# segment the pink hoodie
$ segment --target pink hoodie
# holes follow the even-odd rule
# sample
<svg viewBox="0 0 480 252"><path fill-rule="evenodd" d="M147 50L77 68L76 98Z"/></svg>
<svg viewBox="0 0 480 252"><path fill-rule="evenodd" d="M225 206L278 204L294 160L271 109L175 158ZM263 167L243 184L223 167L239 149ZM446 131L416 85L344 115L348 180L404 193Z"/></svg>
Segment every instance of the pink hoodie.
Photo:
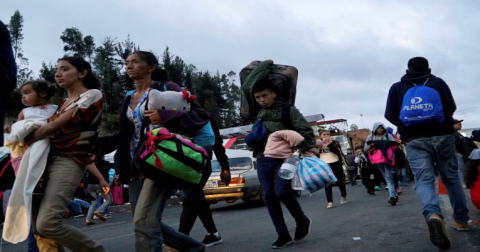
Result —
<svg viewBox="0 0 480 252"><path fill-rule="evenodd" d="M272 133L268 138L264 153L265 157L284 159L289 157L293 155L293 148L301 143L305 138L297 132L292 130L283 130ZM319 139L316 142L315 147L304 153L304 156L309 157L317 156L319 152L323 145L323 141Z"/></svg>

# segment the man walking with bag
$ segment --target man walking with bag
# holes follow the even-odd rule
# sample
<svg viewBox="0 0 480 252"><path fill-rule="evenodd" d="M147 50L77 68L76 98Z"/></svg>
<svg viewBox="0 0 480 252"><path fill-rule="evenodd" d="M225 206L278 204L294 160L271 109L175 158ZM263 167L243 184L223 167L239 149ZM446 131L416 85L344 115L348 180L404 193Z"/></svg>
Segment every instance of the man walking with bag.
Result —
<svg viewBox="0 0 480 252"><path fill-rule="evenodd" d="M266 132L264 130L264 136L257 136L249 135L245 138L245 142L254 150L253 154L257 159L257 171L260 182L265 194L266 203L269 213L278 235L277 241L272 244L272 248L283 248L293 243L285 222L280 202L284 204L292 216L296 221L297 225L294 237L295 241L300 241L308 235L311 222L304 213L301 207L292 192L291 187L291 180L284 180L278 176L278 172L284 160L266 157L264 155L265 146L269 134L281 130L295 130L305 138L296 148L302 152L308 151L315 146L315 137L311 127L300 112L293 106L287 103L276 101L277 94L273 84L267 77L269 66L274 63L270 61L265 61L249 74L254 75L261 71L266 73L263 79L256 79L252 89L245 88L245 83L242 88L245 95L253 96L253 98L261 107L257 115L257 119L261 120L260 124L264 125ZM288 110L284 109L286 105Z"/></svg>
<svg viewBox="0 0 480 252"><path fill-rule="evenodd" d="M400 82L393 84L389 92L385 114L386 119L398 127L398 131L401 135L406 148L408 160L416 180L416 191L422 205L422 212L426 220L429 229L431 242L436 246L442 249L449 249L450 243L439 204L439 200L435 194L435 168L437 169L441 179L447 189L454 214L453 226L457 231L468 230L468 223L469 219L465 196L458 174L458 166L455 151L455 139L453 127L454 122L453 115L456 109L455 101L447 84L441 79L431 74L427 59L420 57L416 57L409 60L407 73L402 77Z"/></svg>

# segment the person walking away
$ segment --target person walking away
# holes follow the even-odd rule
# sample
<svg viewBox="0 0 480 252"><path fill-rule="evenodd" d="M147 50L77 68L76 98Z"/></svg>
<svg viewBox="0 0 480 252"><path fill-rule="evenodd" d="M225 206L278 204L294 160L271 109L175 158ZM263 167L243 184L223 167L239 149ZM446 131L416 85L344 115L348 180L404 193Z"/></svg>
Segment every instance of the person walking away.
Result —
<svg viewBox="0 0 480 252"><path fill-rule="evenodd" d="M435 170L437 170L443 183L448 190L448 194L453 211L453 226L457 231L469 230L468 223L469 218L465 195L458 173L458 165L456 157L453 115L456 109L455 101L449 87L444 80L433 75L429 67L428 60L422 57L416 57L408 60L408 69L400 81L392 85L389 91L385 113L385 118L396 126L405 144L408 162L414 174L416 191L422 205L422 212L429 228L430 240L436 246L442 249L448 249L451 245L445 226L445 222L439 205L439 201L435 193ZM411 92L406 95L409 90L417 90L421 88L428 92L428 96L424 95L419 98L433 104L429 114L422 114L424 110L411 104ZM426 118L413 125L406 114L417 119L419 114ZM419 101L418 97L413 102ZM400 114L405 115L400 118Z"/></svg>
<svg viewBox="0 0 480 252"><path fill-rule="evenodd" d="M408 186L409 178L407 173L406 164L406 157L401 144L395 151L394 156L395 154L395 168L397 172L397 173L401 179L401 182L398 183L401 185Z"/></svg>
<svg viewBox="0 0 480 252"><path fill-rule="evenodd" d="M366 187L367 191L367 193L371 196L375 196L375 169L377 169L374 165L370 163L366 157L363 152L363 147L361 146L356 146L355 149L355 162L358 166L359 167L362 180L362 184Z"/></svg>
<svg viewBox="0 0 480 252"><path fill-rule="evenodd" d="M10 33L4 23L0 20L0 92L0 117L1 127L4 128L5 106L5 101L7 96L16 88L17 84L17 67L12 49ZM0 146L3 146L4 142L4 137L2 133L0 136Z"/></svg>
<svg viewBox="0 0 480 252"><path fill-rule="evenodd" d="M272 248L283 248L293 243L285 222L280 201L284 204L292 216L295 220L297 225L294 237L295 241L300 241L306 237L309 233L311 222L304 213L299 203L293 194L291 187L291 180L286 180L279 177L278 172L283 163L284 159L275 159L264 156L265 145L269 134L281 130L294 130L305 138L296 148L302 152L308 151L315 146L315 137L311 127L300 112L295 107L283 102L276 100L277 93L272 84L268 79L264 78L256 82L251 90L245 88L243 91L246 95L250 95L261 107L257 115L257 119L261 121L268 133L259 140L249 144L253 151L253 155L257 158L257 171L260 183L264 191L267 208L279 238L272 244ZM259 71L265 71L273 63L265 60L251 72L250 75L254 74ZM291 124L291 129L285 125L287 121ZM281 113L287 105L287 113ZM289 118L282 117L289 113Z"/></svg>
<svg viewBox="0 0 480 252"><path fill-rule="evenodd" d="M333 172L337 180L336 184L339 189L341 193L341 198L340 203L343 204L348 203L346 198L347 194L345 184L345 176L344 172L343 167L342 157L340 149L336 147L331 139L329 130L318 129L320 139L325 143L320 151L319 157L329 165ZM327 208L333 208L333 200L332 191L333 185L330 185L325 188L325 192L327 200Z"/></svg>
<svg viewBox="0 0 480 252"><path fill-rule="evenodd" d="M356 157L351 150L348 150L347 153L346 157L347 167L347 171L351 185L352 186L353 186L357 185L356 181L358 173L357 163L356 165L355 160Z"/></svg>
<svg viewBox="0 0 480 252"><path fill-rule="evenodd" d="M87 226L95 224L93 220L94 214L100 221L106 221L105 213L105 209L112 203L113 199L111 192L105 193L102 188L97 179L92 175L92 174L88 173L85 175L88 181L88 191L94 199L91 202L86 219L86 224ZM114 181L109 180L110 176L109 171L115 166L104 159L104 155L102 157L96 160L94 164L90 164L96 167L103 177L105 181L110 184ZM100 196L105 200L97 210L98 201L97 196Z"/></svg>
<svg viewBox="0 0 480 252"><path fill-rule="evenodd" d="M454 119L454 123L453 127L455 131L455 143L457 155L458 171L458 175L462 184L463 188L466 188L464 181L464 176L465 164L472 151L478 147L475 144L472 139L464 136L459 132L462 128L462 124L463 120Z"/></svg>

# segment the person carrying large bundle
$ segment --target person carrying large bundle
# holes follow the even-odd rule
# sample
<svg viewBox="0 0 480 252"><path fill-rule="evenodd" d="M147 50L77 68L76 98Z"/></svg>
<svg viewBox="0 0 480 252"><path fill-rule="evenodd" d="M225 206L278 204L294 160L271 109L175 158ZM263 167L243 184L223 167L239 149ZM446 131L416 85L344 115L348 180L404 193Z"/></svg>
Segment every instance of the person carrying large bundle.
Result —
<svg viewBox="0 0 480 252"><path fill-rule="evenodd" d="M254 62L241 71L242 87L242 111L242 116L251 120L258 119L251 133L245 138L245 142L251 147L257 160L257 171L259 180L264 191L267 208L278 235L277 241L272 244L272 248L283 248L293 243L283 216L280 201L284 203L297 224L294 240L299 241L308 236L311 222L306 216L291 190L291 180L284 180L278 176L278 172L284 160L264 156L265 146L269 134L282 130L293 130L301 134L304 139L301 143L294 147L302 153L309 150L315 146L315 137L312 129L301 113L293 106L295 94L296 76L296 68L294 78L288 79L284 82L282 77L277 73L295 69L293 67L274 65L272 61ZM254 63L259 63L253 70L247 69ZM283 97L290 97L289 103L282 101ZM245 71L251 71L245 78Z"/></svg>

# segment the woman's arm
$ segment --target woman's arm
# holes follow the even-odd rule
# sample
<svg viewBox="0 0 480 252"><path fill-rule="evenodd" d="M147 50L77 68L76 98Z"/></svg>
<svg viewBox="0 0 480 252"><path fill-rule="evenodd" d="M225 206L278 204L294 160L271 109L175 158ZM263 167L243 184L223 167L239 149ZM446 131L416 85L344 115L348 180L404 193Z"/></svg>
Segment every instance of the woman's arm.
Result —
<svg viewBox="0 0 480 252"><path fill-rule="evenodd" d="M31 133L25 138L25 144L30 145L36 141L40 139L46 138L48 136L61 129L68 124L70 120L73 116L76 113L77 109L70 109L65 112L65 113L60 115L58 119L43 126Z"/></svg>
<svg viewBox="0 0 480 252"><path fill-rule="evenodd" d="M110 188L109 185L101 174L98 170L94 163L90 163L92 164L86 165L86 170L98 180L100 185L101 185L103 190L104 190L105 194L107 194L110 192Z"/></svg>

